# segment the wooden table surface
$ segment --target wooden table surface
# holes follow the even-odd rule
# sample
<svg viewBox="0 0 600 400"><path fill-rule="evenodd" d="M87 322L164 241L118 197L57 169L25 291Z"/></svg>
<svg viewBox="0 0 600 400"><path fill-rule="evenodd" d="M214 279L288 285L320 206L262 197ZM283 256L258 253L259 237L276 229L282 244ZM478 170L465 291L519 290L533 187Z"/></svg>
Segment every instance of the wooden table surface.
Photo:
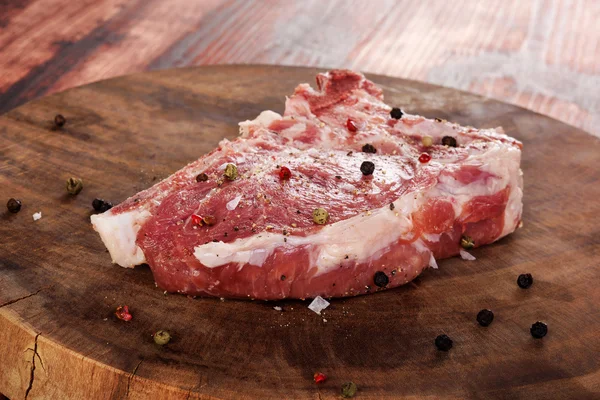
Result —
<svg viewBox="0 0 600 400"><path fill-rule="evenodd" d="M600 0L465 0L379 1L317 0L310 1L186 0L0 0L0 114L32 99L71 87L114 76L155 69L219 63L260 63L330 67L346 67L363 71L419 80L471 91L525 107L600 135Z"/></svg>

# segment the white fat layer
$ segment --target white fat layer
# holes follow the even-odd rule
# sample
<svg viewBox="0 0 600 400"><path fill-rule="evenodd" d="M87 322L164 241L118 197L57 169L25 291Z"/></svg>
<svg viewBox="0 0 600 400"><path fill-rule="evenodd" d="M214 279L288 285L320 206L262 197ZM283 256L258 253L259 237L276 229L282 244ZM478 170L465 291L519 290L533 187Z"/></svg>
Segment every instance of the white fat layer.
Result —
<svg viewBox="0 0 600 400"><path fill-rule="evenodd" d="M464 185L451 178L441 177L437 185L427 191L408 194L394 201L395 207L394 212L387 206L324 227L316 233L302 237L290 235L285 243L281 234L263 232L247 238L238 239L230 243L216 242L201 245L194 247L194 255L205 267L214 268L230 263L249 264L261 267L268 257L279 247L288 247L309 246L311 264L317 268L317 275L323 274L340 265L348 254L359 264L377 258L401 238L409 238L412 233L411 213L418 209L428 198L440 196L453 203L456 218L461 214L464 204L474 196L494 194L508 186L512 189L505 215L506 222L502 236L514 230L515 222L521 212L522 181L519 174L520 150L504 146L493 146L488 151L472 155L466 160L496 177ZM430 251L420 239L412 243L419 252ZM434 258L430 257L429 266L436 268L437 264Z"/></svg>
<svg viewBox="0 0 600 400"><path fill-rule="evenodd" d="M348 256L359 262L367 260L388 247L404 236L411 234L413 225L409 215L422 204L424 197L417 195L411 194L401 198L395 202L395 211L390 210L388 206L371 211L370 215L362 214L324 227L317 233L303 237L290 235L285 243L281 234L269 233L261 233L248 238L238 239L230 243L218 242L212 242L195 247L194 256L205 266L211 268L217 267L230 263L248 264L257 266L261 266L274 250L281 246L290 247L308 246L313 264L317 269L317 275L324 273L337 266Z"/></svg>
<svg viewBox="0 0 600 400"><path fill-rule="evenodd" d="M135 266L146 262L144 254L141 249L136 243L137 234L140 228L151 214L146 210L133 210L118 214L112 214L110 210L102 214L91 215L91 222L95 230L99 233L102 240L109 252L112 258L112 262L122 266L131 268Z"/></svg>
<svg viewBox="0 0 600 400"><path fill-rule="evenodd" d="M270 110L266 110L262 112L254 120L250 120L244 121L239 123L240 130L240 134L244 135L248 134L250 126L256 125L261 126L266 128L273 122L277 120L282 120L282 115Z"/></svg>

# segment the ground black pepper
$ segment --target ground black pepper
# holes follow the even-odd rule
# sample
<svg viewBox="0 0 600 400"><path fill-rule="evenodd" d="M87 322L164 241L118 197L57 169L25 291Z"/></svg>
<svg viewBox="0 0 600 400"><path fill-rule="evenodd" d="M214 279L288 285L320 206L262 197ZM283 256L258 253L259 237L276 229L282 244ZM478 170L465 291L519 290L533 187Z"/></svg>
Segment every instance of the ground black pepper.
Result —
<svg viewBox="0 0 600 400"><path fill-rule="evenodd" d="M435 344L438 349L439 350L444 351L448 351L452 348L453 344L453 341L447 335L443 334L438 336L437 336L435 340Z"/></svg>
<svg viewBox="0 0 600 400"><path fill-rule="evenodd" d="M343 178L339 175L336 175L335 178L337 179L341 179Z"/></svg>
<svg viewBox="0 0 600 400"><path fill-rule="evenodd" d="M393 118L398 120L402 118L403 114L404 114L400 108L399 108L396 107L391 110L390 115Z"/></svg>
<svg viewBox="0 0 600 400"><path fill-rule="evenodd" d="M384 287L388 285L389 281L389 279L387 275L382 271L377 271L374 275L374 284L379 287Z"/></svg>
<svg viewBox="0 0 600 400"><path fill-rule="evenodd" d="M527 274L522 274L518 276L517 283L520 288L524 289L528 289L533 283L533 278L531 274L529 273L525 273Z"/></svg>
<svg viewBox="0 0 600 400"><path fill-rule="evenodd" d="M389 207L391 209L389 210L394 210L395 208L395 207L394 203L391 203Z"/></svg>
<svg viewBox="0 0 600 400"><path fill-rule="evenodd" d="M95 211L100 212L104 212L112 208L113 204L109 202L99 198L97 198L93 200L92 205Z"/></svg>
<svg viewBox="0 0 600 400"><path fill-rule="evenodd" d="M21 201L13 198L10 198L7 203L7 208L9 212L14 213L18 213L21 209L22 205Z"/></svg>
<svg viewBox="0 0 600 400"><path fill-rule="evenodd" d="M477 315L477 321L480 325L485 327L489 326L492 322L494 318L494 315L492 311L488 309L482 309Z"/></svg>
<svg viewBox="0 0 600 400"><path fill-rule="evenodd" d="M375 167L374 163L369 161L365 161L361 164L360 169L364 176L372 175L374 171Z"/></svg>
<svg viewBox="0 0 600 400"><path fill-rule="evenodd" d="M281 275L280 279L281 281L285 281L286 280L286 276L285 275Z"/></svg>

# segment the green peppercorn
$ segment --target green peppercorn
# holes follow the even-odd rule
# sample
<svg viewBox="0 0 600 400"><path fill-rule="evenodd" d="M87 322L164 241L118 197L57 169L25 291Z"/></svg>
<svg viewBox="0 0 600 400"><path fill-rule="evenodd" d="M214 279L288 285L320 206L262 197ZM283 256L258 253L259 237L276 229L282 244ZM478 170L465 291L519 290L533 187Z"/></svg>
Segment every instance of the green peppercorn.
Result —
<svg viewBox="0 0 600 400"><path fill-rule="evenodd" d="M313 220L316 224L323 225L327 222L329 215L327 211L322 208L318 208L313 210Z"/></svg>
<svg viewBox="0 0 600 400"><path fill-rule="evenodd" d="M154 341L157 345L163 346L169 343L171 339L171 336L168 331L160 330L153 335Z"/></svg>
<svg viewBox="0 0 600 400"><path fill-rule="evenodd" d="M472 238L468 236L462 236L460 243L461 246L465 249L471 249L473 248L475 244Z"/></svg>
<svg viewBox="0 0 600 400"><path fill-rule="evenodd" d="M347 382L342 385L341 390L341 394L343 398L350 398L354 397L357 391L357 387L355 383L351 382Z"/></svg>
<svg viewBox="0 0 600 400"><path fill-rule="evenodd" d="M232 181L238 178L238 171L236 165L230 163L228 164L227 164L225 168L224 175L228 180Z"/></svg>
<svg viewBox="0 0 600 400"><path fill-rule="evenodd" d="M70 177L66 182L66 189L68 193L72 195L76 195L82 191L83 187L83 183L81 179L73 177Z"/></svg>

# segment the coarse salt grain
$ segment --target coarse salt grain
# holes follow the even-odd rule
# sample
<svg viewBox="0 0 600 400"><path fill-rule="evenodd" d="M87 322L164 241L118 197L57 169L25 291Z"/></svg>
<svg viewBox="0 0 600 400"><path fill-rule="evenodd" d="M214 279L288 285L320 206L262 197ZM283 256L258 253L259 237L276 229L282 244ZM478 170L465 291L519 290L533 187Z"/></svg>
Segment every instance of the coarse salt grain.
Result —
<svg viewBox="0 0 600 400"><path fill-rule="evenodd" d="M42 218L42 215L41 210L40 212L34 213L33 216L32 215L34 221L36 221Z"/></svg>
<svg viewBox="0 0 600 400"><path fill-rule="evenodd" d="M430 256L429 266L435 269L438 269L438 266L436 261L433 255L433 253L431 253Z"/></svg>
<svg viewBox="0 0 600 400"><path fill-rule="evenodd" d="M231 211L236 209L240 202L243 196L239 195L233 199L226 204L226 206L227 210Z"/></svg>
<svg viewBox="0 0 600 400"><path fill-rule="evenodd" d="M274 306L273 309L277 311L282 311L282 308L279 306Z"/></svg>
<svg viewBox="0 0 600 400"><path fill-rule="evenodd" d="M311 310L316 313L320 315L322 310L326 309L330 304L329 302L324 299L320 296L316 296L313 300L308 307Z"/></svg>
<svg viewBox="0 0 600 400"><path fill-rule="evenodd" d="M461 249L460 251L460 255L463 260L467 260L471 261L476 260L476 257L475 257L466 251Z"/></svg>

